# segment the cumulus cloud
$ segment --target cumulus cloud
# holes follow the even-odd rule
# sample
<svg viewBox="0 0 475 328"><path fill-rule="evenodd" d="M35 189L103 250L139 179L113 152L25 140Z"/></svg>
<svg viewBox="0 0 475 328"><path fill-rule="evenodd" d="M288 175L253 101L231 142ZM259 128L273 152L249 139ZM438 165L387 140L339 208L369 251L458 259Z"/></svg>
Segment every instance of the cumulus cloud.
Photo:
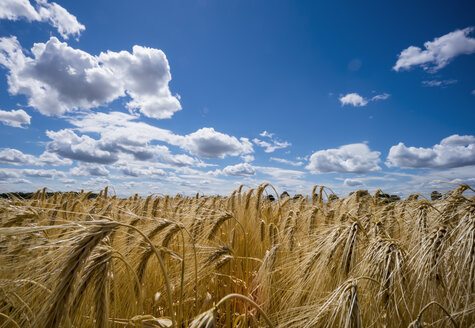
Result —
<svg viewBox="0 0 475 328"><path fill-rule="evenodd" d="M35 156L26 154L16 149L9 148L5 148L0 150L0 163L2 164L17 165L30 165L34 164L36 159Z"/></svg>
<svg viewBox="0 0 475 328"><path fill-rule="evenodd" d="M9 92L14 95L21 94L27 96L29 106L36 108L44 115L58 115L77 108L91 108L108 103L124 94L119 82L115 81L112 72L99 66L98 59L85 52L71 48L65 43L60 42L57 38L53 37L46 43L36 43L31 50L34 58L28 57L23 54L20 45L15 37L0 39L0 63L9 70L8 78Z"/></svg>
<svg viewBox="0 0 475 328"><path fill-rule="evenodd" d="M242 155L241 157L243 161L247 163L252 162L256 159L255 158L253 155Z"/></svg>
<svg viewBox="0 0 475 328"><path fill-rule="evenodd" d="M261 140L255 137L252 141L257 145L266 149L263 150L267 153L269 153L273 152L278 149L282 149L291 146L291 143L285 141L281 141L276 138L274 138L275 133L270 133L266 131L264 131L258 135L262 137L267 138L268 141Z"/></svg>
<svg viewBox="0 0 475 328"><path fill-rule="evenodd" d="M67 185L69 185L76 184L76 180L69 178L61 178L63 179L59 179L59 181Z"/></svg>
<svg viewBox="0 0 475 328"><path fill-rule="evenodd" d="M356 93L350 93L340 97L339 99L342 105L342 106L347 105L351 105L356 107L360 107L365 106L368 104L368 100L364 99L363 97Z"/></svg>
<svg viewBox="0 0 475 328"><path fill-rule="evenodd" d="M4 181L16 178L18 178L20 174L16 171L8 169L4 169L0 168L0 181Z"/></svg>
<svg viewBox="0 0 475 328"><path fill-rule="evenodd" d="M29 0L3 0L0 4L0 19L17 20L21 19L21 18L29 20L29 21L40 20L40 16L36 10L31 4Z"/></svg>
<svg viewBox="0 0 475 328"><path fill-rule="evenodd" d="M63 159L59 158L56 154L45 152L38 157L29 154L25 154L17 149L7 148L0 149L0 164L19 165L25 165L40 166L49 165L56 166L67 165L71 165L72 161L67 159Z"/></svg>
<svg viewBox="0 0 475 328"><path fill-rule="evenodd" d="M56 177L66 177L66 175L64 172L56 170L52 170L34 169L23 169L22 171L21 169L21 174L28 177L37 178L43 178L52 179Z"/></svg>
<svg viewBox="0 0 475 328"><path fill-rule="evenodd" d="M414 147L407 147L401 142L397 145L391 147L385 164L389 167L418 168L453 168L466 166L475 164L475 136L469 135L461 136L457 134L442 139L440 144L436 144L432 148Z"/></svg>
<svg viewBox="0 0 475 328"><path fill-rule="evenodd" d="M204 158L224 158L228 156L248 155L254 151L249 140L245 138L239 138L215 131L213 128L203 128L187 135L177 135L168 130L162 129L143 122L138 122L136 116L117 112L109 113L93 113L70 119L69 122L75 126L77 131L85 133L96 133L100 135L100 139L93 139L85 134L79 137L73 129L67 129L56 132L49 131L48 135L53 141L46 146L49 150L65 157L78 160L106 164L116 163L122 153L133 155L134 159L140 161L150 161L158 159L162 162L175 167L196 166L208 166L199 160L186 154L172 154L165 145L151 145L152 142L159 141L178 147L196 156Z"/></svg>
<svg viewBox="0 0 475 328"><path fill-rule="evenodd" d="M454 84L458 82L457 80L425 80L427 81L422 81L422 85L424 86L431 87L444 87L449 85Z"/></svg>
<svg viewBox="0 0 475 328"><path fill-rule="evenodd" d="M239 141L236 137L215 131L213 128L203 128L181 138L176 138L169 143L175 142L178 145L192 154L204 158L223 158L228 155L233 156L237 156L243 154L248 154L253 152L253 146L247 138L240 138Z"/></svg>
<svg viewBox="0 0 475 328"><path fill-rule="evenodd" d="M165 54L160 50L151 48L142 47L135 45L132 54L126 51L116 52L109 51L100 54L99 61L103 66L111 71L116 79L122 80L124 84L123 87L133 99L126 105L131 109L139 109L145 116L159 119L170 118L176 111L181 110L181 106L177 97L171 95L168 85L171 79L170 68Z"/></svg>
<svg viewBox="0 0 475 328"><path fill-rule="evenodd" d="M263 150L267 153L271 153L278 149L282 149L291 146L291 143L285 141L283 142L275 140L273 140L270 142L265 141L254 138L253 141L255 144L266 149Z"/></svg>
<svg viewBox="0 0 475 328"><path fill-rule="evenodd" d="M144 167L132 165L125 165L120 168L120 169L123 174L127 176L133 177L146 176L152 178L161 178L166 176L167 174L163 169Z"/></svg>
<svg viewBox="0 0 475 328"><path fill-rule="evenodd" d="M421 66L425 69L434 72L444 67L454 58L460 55L475 53L475 39L469 36L475 28L469 27L461 30L456 30L440 37L436 38L432 41L428 41L424 43L424 50L416 46L411 46L404 50L399 54L398 59L393 69L394 71L407 70L414 66Z"/></svg>
<svg viewBox="0 0 475 328"><path fill-rule="evenodd" d="M345 145L335 149L320 150L314 153L310 156L309 163L306 167L313 174L337 172L338 173L362 173L382 170L379 165L380 159L380 153L376 151L371 151L367 145L363 143L353 144Z"/></svg>
<svg viewBox="0 0 475 328"><path fill-rule="evenodd" d="M289 192L297 192L301 193L307 188L308 182L303 179L306 175L306 172L295 170L284 169L275 167L267 166L254 166L255 170L259 173L268 176L263 179L259 181L251 182L254 184L262 183L272 181L273 186L277 188L277 190L286 190Z"/></svg>
<svg viewBox="0 0 475 328"><path fill-rule="evenodd" d="M365 184L360 180L356 179L352 179L348 178L344 180L344 186L351 187L362 186Z"/></svg>
<svg viewBox="0 0 475 328"><path fill-rule="evenodd" d="M176 167L184 167L197 165L198 166L202 166L202 163L201 163L194 158L189 156L185 154L171 154L167 147L162 147L167 149L159 152L158 153L158 157L162 162L170 165Z"/></svg>
<svg viewBox="0 0 475 328"><path fill-rule="evenodd" d="M31 116L27 114L24 110L20 109L18 110L14 110L8 111L0 110L0 121L4 124L9 126L22 128L26 127L23 125L29 125L30 123Z"/></svg>
<svg viewBox="0 0 475 328"><path fill-rule="evenodd" d="M81 164L76 167L70 169L69 173L74 176L100 176L105 177L109 176L110 173L104 166L91 164Z"/></svg>
<svg viewBox="0 0 475 328"><path fill-rule="evenodd" d="M246 176L252 176L256 174L256 172L253 166L248 163L242 163L230 166L226 166L222 171L225 175L232 176L237 176L241 177Z"/></svg>
<svg viewBox="0 0 475 328"><path fill-rule="evenodd" d="M295 166L299 166L303 165L303 162L301 161L293 161L281 158L271 157L270 159L271 161L275 161L280 163Z"/></svg>
<svg viewBox="0 0 475 328"><path fill-rule="evenodd" d="M2 0L0 3L0 19L16 20L25 19L30 22L33 21L48 22L57 29L59 33L64 39L68 39L69 36L79 37L80 33L85 30L85 26L79 23L76 17L68 12L66 9L54 2L49 3L47 0L36 0L36 6L34 6L27 0Z"/></svg>
<svg viewBox="0 0 475 328"><path fill-rule="evenodd" d="M342 106L349 105L356 107L362 107L366 106L369 102L374 101L381 100L385 100L389 98L391 94L385 93L376 95L369 99L363 97L357 93L349 93L343 96L340 96L339 100Z"/></svg>
<svg viewBox="0 0 475 328"><path fill-rule="evenodd" d="M115 153L101 149L99 141L92 138L86 135L79 136L75 134L75 132L69 129L64 129L56 132L52 131L47 131L46 133L49 138L53 140L47 144L47 150L50 152L55 153L63 157L88 163L111 164L118 160L118 155Z"/></svg>
<svg viewBox="0 0 475 328"><path fill-rule="evenodd" d="M298 179L304 177L306 173L301 171L295 170L282 169L280 168L275 167L255 166L255 170L261 173L272 177L278 180L293 180Z"/></svg>
<svg viewBox="0 0 475 328"><path fill-rule="evenodd" d="M94 177L82 183L82 187L85 189L94 190L99 190L103 189L107 186L111 185L110 180L104 177Z"/></svg>
<svg viewBox="0 0 475 328"><path fill-rule="evenodd" d="M177 111L182 110L178 98L172 95L168 85L171 79L170 68L165 54L161 50L134 45L132 54L126 51L116 52L108 51L95 56L81 50L73 48L53 37L45 43L35 43L31 51L33 57L25 56L16 37L9 38L0 38L0 64L9 69L8 78L9 92L13 95L25 95L28 100L28 105L37 109L44 115L58 115L78 109L88 109L107 104L121 97L130 96L131 100L127 103L127 107L132 110L137 109L146 116L158 119L170 118Z"/></svg>
<svg viewBox="0 0 475 328"><path fill-rule="evenodd" d="M45 151L45 152L38 157L36 164L42 166L42 165L61 166L69 166L73 163L70 159L66 158L60 158L57 154Z"/></svg>
<svg viewBox="0 0 475 328"><path fill-rule="evenodd" d="M174 146L178 146L194 155L205 158L223 158L227 156L235 156L249 154L254 151L251 142L246 138L237 138L214 130L214 128L203 128L187 135L178 135L168 130L162 129L144 122L138 122L136 116L118 112L113 112L109 113L93 113L80 118L71 119L70 123L76 126L79 131L87 133L100 133L102 141L117 144L126 144L135 147L142 146L146 146L153 141L162 141ZM185 156L181 157L181 161L185 161ZM175 157L174 160L180 160ZM186 161L190 161L188 157Z"/></svg>

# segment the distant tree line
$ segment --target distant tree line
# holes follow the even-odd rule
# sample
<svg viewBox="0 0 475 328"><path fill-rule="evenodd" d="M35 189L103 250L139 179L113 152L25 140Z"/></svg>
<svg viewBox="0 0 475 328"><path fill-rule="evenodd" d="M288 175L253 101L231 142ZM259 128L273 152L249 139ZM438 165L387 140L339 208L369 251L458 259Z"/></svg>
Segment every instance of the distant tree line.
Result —
<svg viewBox="0 0 475 328"><path fill-rule="evenodd" d="M31 199L35 193L31 192L12 192L8 193L0 193L0 198L6 199L11 198ZM394 202L402 199L397 195L392 195L384 193L378 194L378 198L382 200L384 199L388 202ZM432 202L446 197L449 195L444 195L437 191L433 191L430 196ZM336 195L331 193L328 197L328 201L334 201L340 198ZM287 191L284 191L280 196L280 200L291 196ZM359 190L360 196L370 196L369 192L366 190ZM292 198L294 201L305 197L302 195L303 194L295 194ZM88 199L96 198L100 195L96 193L92 193L88 195ZM266 197L270 201L275 201L274 195L270 194ZM46 198L52 197L55 194L52 192L46 192ZM407 197L410 198L418 197L418 195L412 194ZM79 194L79 192L70 192L68 193ZM67 192L59 192L60 195ZM349 195L350 196L355 192L350 192Z"/></svg>
<svg viewBox="0 0 475 328"><path fill-rule="evenodd" d="M35 192L12 192L8 193L0 193L0 198L6 199L13 198L30 199L34 196ZM99 194L96 193L92 193L88 195L88 199L97 198ZM48 198L52 197L56 193L51 192L47 192L45 196ZM57 194L71 193L77 195L81 194L78 192L58 192Z"/></svg>
<svg viewBox="0 0 475 328"><path fill-rule="evenodd" d="M378 198L389 203L394 202L401 200L400 196L392 194L392 195L385 193L379 193ZM297 200L304 197L302 194L296 194L292 197L286 190L280 195L280 199L284 199L290 196L293 200ZM437 191L433 191L430 196L432 202L433 201L448 197L448 194L444 195ZM370 196L368 190L359 190L360 197ZM331 193L328 197L328 201L334 201L340 198L336 195ZM275 197L271 194L266 197L270 201L275 201ZM420 196L417 194L412 194L408 196L408 199L413 198L417 198ZM350 192L349 195L350 196L354 194L354 192Z"/></svg>

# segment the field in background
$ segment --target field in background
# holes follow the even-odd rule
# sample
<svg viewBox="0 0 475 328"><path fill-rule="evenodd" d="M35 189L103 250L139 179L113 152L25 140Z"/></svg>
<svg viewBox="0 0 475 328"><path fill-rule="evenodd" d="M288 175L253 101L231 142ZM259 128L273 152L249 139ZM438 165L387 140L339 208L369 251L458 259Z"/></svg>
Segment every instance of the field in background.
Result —
<svg viewBox="0 0 475 328"><path fill-rule="evenodd" d="M45 191L39 191L30 199L0 199L0 327L265 327L469 327L475 319L475 197L463 196L469 186L460 186L443 198L432 201L416 196L396 201L359 191L342 200L330 195L324 187L313 189L311 198L278 198L272 187L266 184L254 189L240 188L227 197L191 197L154 195L143 199L137 196L123 200L109 195L106 189L93 199L90 193L58 193L48 196Z"/></svg>

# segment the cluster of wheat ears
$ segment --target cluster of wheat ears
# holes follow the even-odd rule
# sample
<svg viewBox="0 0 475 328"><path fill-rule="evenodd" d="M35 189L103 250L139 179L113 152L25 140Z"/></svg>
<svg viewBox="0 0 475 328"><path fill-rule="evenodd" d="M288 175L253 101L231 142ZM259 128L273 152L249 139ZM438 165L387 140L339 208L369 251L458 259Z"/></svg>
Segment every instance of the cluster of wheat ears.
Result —
<svg viewBox="0 0 475 328"><path fill-rule="evenodd" d="M327 187L314 187L310 198L288 198L271 200L268 194L276 194L273 187L265 184L253 189L240 187L228 197L194 197L154 195L147 197L118 198L109 194L107 188L94 198L88 193L56 193L49 197L45 190L40 190L30 199L9 198L0 201L0 327L33 327L37 328L66 327L299 327L471 327L475 319L475 198L463 195L469 187L464 184L453 190L443 199L431 201L416 195L393 203L360 190L345 198L329 197Z"/></svg>

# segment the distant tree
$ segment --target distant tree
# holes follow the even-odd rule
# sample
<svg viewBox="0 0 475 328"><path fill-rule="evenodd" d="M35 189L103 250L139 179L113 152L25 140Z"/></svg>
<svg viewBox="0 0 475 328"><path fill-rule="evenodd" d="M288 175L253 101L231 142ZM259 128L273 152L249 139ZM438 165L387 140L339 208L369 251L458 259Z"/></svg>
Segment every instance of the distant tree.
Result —
<svg viewBox="0 0 475 328"><path fill-rule="evenodd" d="M11 193L4 193L0 194L0 198L8 198L17 197L23 199L31 199L33 195L33 193L29 192L28 193L22 192L13 192Z"/></svg>
<svg viewBox="0 0 475 328"><path fill-rule="evenodd" d="M412 200L413 201L418 199L419 198L419 194L415 193L416 194L411 194L408 196L408 200Z"/></svg>
<svg viewBox="0 0 475 328"><path fill-rule="evenodd" d="M271 194L267 195L266 199L267 197L267 201L268 200L272 202L275 201L275 197Z"/></svg>
<svg viewBox="0 0 475 328"><path fill-rule="evenodd" d="M338 196L334 194L330 194L328 197L328 201L334 201L339 199L339 198Z"/></svg>
<svg viewBox="0 0 475 328"><path fill-rule="evenodd" d="M293 200L297 200L304 197L303 196L302 194L295 194L293 198Z"/></svg>
<svg viewBox="0 0 475 328"><path fill-rule="evenodd" d="M10 193L2 193L0 194L0 198L10 198L15 197L23 199L30 199L33 197L34 193L30 192L12 192ZM55 194L55 193L51 192L48 192L45 194L46 198L50 198L54 196ZM88 199L99 197L97 193L93 193L89 194ZM57 192L56 194L59 195L63 194L68 192ZM78 196L78 192L70 192L68 193L71 193Z"/></svg>
<svg viewBox="0 0 475 328"><path fill-rule="evenodd" d="M359 190L355 193L357 193L359 197L370 196L369 192L367 191L369 190Z"/></svg>
<svg viewBox="0 0 475 328"><path fill-rule="evenodd" d="M434 201L442 198L442 194L441 193L437 191L433 191L431 194L431 201Z"/></svg>
<svg viewBox="0 0 475 328"><path fill-rule="evenodd" d="M401 198L397 195L390 195L389 199L391 203L392 202L399 201Z"/></svg>
<svg viewBox="0 0 475 328"><path fill-rule="evenodd" d="M289 193L286 191L284 191L280 196L281 199L283 199L287 197L290 197Z"/></svg>

